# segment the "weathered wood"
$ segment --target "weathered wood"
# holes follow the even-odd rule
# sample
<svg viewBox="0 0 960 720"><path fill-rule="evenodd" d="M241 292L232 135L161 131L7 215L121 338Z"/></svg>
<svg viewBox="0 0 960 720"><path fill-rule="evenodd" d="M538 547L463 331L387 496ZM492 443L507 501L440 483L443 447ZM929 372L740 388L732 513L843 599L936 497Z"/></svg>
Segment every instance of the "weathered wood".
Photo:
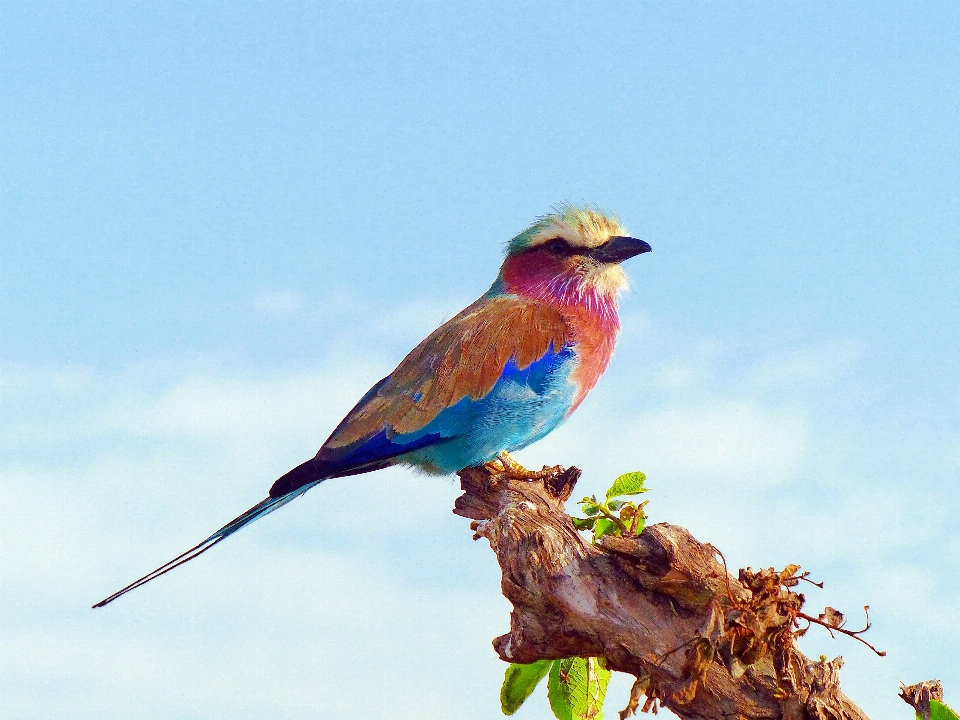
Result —
<svg viewBox="0 0 960 720"><path fill-rule="evenodd" d="M799 608L804 600L769 574L741 571L741 581L728 575L712 547L697 541L683 528L663 523L646 528L639 536L602 538L600 547L592 544L575 529L563 506L579 476L578 469L554 469L539 480L520 479L487 468L471 468L459 473L464 494L456 500L455 513L474 520L475 538L487 538L502 568L502 592L513 605L510 632L493 640L494 648L504 661L522 663L576 656L605 658L610 668L635 675L633 710L642 695L665 706L685 720L757 719L816 720L867 720L865 714L839 690L839 670L843 659L817 663L804 657L794 644L792 607ZM758 590L765 581L770 592Z"/></svg>
<svg viewBox="0 0 960 720"><path fill-rule="evenodd" d="M930 700L935 700L942 703L944 698L944 692L942 684L937 678L908 686L902 684L901 688L900 697L914 709L918 717L924 720L930 720L931 716Z"/></svg>

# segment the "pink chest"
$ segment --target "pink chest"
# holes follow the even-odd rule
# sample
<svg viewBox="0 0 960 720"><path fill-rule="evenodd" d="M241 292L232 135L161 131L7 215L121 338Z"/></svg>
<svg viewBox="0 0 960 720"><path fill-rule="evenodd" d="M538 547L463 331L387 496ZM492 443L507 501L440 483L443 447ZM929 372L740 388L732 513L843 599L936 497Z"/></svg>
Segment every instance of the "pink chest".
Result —
<svg viewBox="0 0 960 720"><path fill-rule="evenodd" d="M572 413L596 384L611 360L620 326L614 302L610 302L609 306L601 310L575 305L565 307L561 310L566 318L573 333L575 350L579 363L570 378L577 386L577 392L572 405L567 414Z"/></svg>
<svg viewBox="0 0 960 720"><path fill-rule="evenodd" d="M562 315L572 338L579 363L569 378L578 388L568 415L574 411L593 387L606 369L611 359L620 327L615 294L602 292L587 282L576 272L565 273L550 265L550 261L529 252L508 259L503 266L502 277L506 291L556 308Z"/></svg>

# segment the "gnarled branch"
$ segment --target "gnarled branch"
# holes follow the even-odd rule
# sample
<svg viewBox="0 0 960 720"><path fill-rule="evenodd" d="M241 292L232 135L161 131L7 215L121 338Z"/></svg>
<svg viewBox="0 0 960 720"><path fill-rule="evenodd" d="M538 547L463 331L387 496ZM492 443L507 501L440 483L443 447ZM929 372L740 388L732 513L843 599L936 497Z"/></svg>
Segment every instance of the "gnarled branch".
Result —
<svg viewBox="0 0 960 720"><path fill-rule="evenodd" d="M459 473L464 494L456 500L455 513L474 520L475 538L487 537L502 569L502 592L513 605L510 633L494 639L494 648L504 661L520 663L577 656L606 658L608 667L637 677L628 711L635 710L642 694L647 696L647 707L658 702L685 720L757 719L868 720L865 714L840 691L839 672L843 660L811 661L796 649L796 616L804 598L789 589L798 583L795 565L781 572L744 570L738 579L728 576L713 547L699 542L681 527L661 523L646 528L639 536L603 536L599 546L591 544L575 529L564 508L581 471L555 468L537 480L523 480L486 468L470 468Z"/></svg>

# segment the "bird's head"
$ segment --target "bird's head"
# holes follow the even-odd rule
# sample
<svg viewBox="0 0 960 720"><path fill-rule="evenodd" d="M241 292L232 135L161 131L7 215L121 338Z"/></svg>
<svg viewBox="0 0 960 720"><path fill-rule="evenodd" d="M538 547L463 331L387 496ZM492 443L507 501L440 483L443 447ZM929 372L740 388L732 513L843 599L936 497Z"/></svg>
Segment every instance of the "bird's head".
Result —
<svg viewBox="0 0 960 720"><path fill-rule="evenodd" d="M628 236L617 217L588 207L581 208L562 204L554 213L541 218L509 242L499 279L505 291L546 301L573 302L614 302L618 293L627 287L627 277L619 264L626 259L652 250L646 242Z"/></svg>

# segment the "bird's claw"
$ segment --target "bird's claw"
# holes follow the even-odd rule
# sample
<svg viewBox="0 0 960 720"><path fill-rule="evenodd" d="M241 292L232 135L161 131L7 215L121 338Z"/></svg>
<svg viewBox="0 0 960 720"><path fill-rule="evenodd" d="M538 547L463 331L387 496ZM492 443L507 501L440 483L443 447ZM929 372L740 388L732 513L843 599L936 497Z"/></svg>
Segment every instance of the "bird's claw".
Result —
<svg viewBox="0 0 960 720"><path fill-rule="evenodd" d="M498 475L506 472L506 469L499 457L497 459L484 463L483 468L492 475Z"/></svg>
<svg viewBox="0 0 960 720"><path fill-rule="evenodd" d="M534 471L526 468L515 460L506 452L502 452L498 454L497 459L486 465L494 467L496 472L505 474L510 479L530 481L538 481L554 475L563 469L559 466L545 466L539 471Z"/></svg>

